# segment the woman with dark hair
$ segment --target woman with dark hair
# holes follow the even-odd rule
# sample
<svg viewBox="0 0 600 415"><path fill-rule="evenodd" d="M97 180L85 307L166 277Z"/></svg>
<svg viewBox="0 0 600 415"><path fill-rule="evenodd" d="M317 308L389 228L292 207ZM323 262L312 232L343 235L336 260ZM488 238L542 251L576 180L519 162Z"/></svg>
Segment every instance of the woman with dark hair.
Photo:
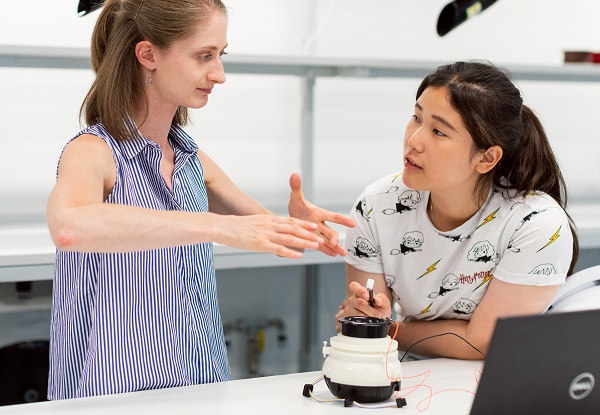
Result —
<svg viewBox="0 0 600 415"><path fill-rule="evenodd" d="M99 16L92 36L91 63L96 76L80 111L87 127L66 145L60 159L56 184L48 200L47 223L57 249L54 273L48 399L71 398L222 381L230 379L222 325L217 302L212 242L294 258L300 257L304 248L317 248L330 255L346 254L338 243L338 234L325 224L325 220L352 226L352 222L346 217L313 206L303 198L298 175L291 176L290 211L302 212L302 219L278 217L240 190L182 129L188 120L188 108L202 108L215 86L226 81L221 58L227 45L227 11L221 0L107 0Z"/></svg>
<svg viewBox="0 0 600 415"><path fill-rule="evenodd" d="M486 62L470 61L441 66L423 80L417 91L413 115L407 125L404 140L404 170L385 177L368 186L360 196L353 214L357 227L348 231L344 245L350 254L346 257L347 297L336 316L363 315L391 318L393 303L398 317L398 340L400 347L421 355L470 359L481 359L488 348L497 317L544 312L561 284L572 271L578 255L578 245L574 226L565 209L567 203L565 182L540 121L523 102L520 93L506 71ZM369 278L375 281L375 307L369 306L365 283ZM402 200L412 191L414 203L407 208Z"/></svg>

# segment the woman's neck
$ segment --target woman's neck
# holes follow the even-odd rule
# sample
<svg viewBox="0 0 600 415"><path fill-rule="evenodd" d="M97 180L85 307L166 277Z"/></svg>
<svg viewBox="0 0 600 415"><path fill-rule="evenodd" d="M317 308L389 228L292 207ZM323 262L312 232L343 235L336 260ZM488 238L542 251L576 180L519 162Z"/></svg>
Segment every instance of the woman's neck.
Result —
<svg viewBox="0 0 600 415"><path fill-rule="evenodd" d="M133 118L138 128L138 131L146 138L155 142L163 147L168 145L168 136L172 123L175 112L171 109L161 108L157 105L153 105L149 101L149 108L147 112L145 109L136 110Z"/></svg>
<svg viewBox="0 0 600 415"><path fill-rule="evenodd" d="M444 232L453 230L465 223L479 211L487 198L489 187L487 191L466 197L461 200L454 195L444 195L437 193L431 192L429 198L427 206L427 212L430 219L434 226L439 230Z"/></svg>

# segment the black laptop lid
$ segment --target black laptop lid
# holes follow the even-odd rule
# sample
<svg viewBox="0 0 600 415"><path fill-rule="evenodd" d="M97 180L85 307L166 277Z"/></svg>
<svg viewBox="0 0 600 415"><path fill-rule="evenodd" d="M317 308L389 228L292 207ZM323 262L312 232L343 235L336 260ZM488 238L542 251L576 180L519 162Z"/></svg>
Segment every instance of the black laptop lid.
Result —
<svg viewBox="0 0 600 415"><path fill-rule="evenodd" d="M573 312L504 318L498 320L487 356L470 415L511 414L600 414L600 309Z"/></svg>

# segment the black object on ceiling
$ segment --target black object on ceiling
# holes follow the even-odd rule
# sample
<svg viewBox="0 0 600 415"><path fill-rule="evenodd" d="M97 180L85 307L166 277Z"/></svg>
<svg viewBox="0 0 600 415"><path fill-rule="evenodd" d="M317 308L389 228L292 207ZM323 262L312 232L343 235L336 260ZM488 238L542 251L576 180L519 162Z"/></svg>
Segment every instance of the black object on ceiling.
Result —
<svg viewBox="0 0 600 415"><path fill-rule="evenodd" d="M443 36L468 19L477 15L498 0L454 0L443 8L438 19L437 26L437 32L439 36ZM104 0L80 0L78 7L78 15L82 17L102 7Z"/></svg>
<svg viewBox="0 0 600 415"><path fill-rule="evenodd" d="M79 1L78 10L78 15L81 17L94 11L98 9L103 5L104 1L105 0L81 0Z"/></svg>
<svg viewBox="0 0 600 415"><path fill-rule="evenodd" d="M437 24L437 32L439 36L443 36L461 24L468 19L477 15L497 1L498 0L455 0L445 6L441 12Z"/></svg>

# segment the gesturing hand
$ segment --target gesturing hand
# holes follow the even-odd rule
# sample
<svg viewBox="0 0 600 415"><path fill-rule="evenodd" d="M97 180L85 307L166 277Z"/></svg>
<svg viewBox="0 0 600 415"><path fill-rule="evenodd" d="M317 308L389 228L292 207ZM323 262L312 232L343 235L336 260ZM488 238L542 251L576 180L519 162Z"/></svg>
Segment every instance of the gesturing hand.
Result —
<svg viewBox="0 0 600 415"><path fill-rule="evenodd" d="M259 215L239 216L224 216L219 226L221 235L218 242L233 247L252 251L269 252L284 257L297 258L302 257L303 253L291 248L310 249L317 249L325 240L314 233L318 226L314 223L289 217L282 217L266 214Z"/></svg>
<svg viewBox="0 0 600 415"><path fill-rule="evenodd" d="M345 256L346 252L339 243L339 236L337 232L328 226L325 222L331 222L350 227L354 227L355 223L349 218L339 213L331 212L316 206L306 200L301 189L301 179L299 175L295 173L291 175L289 183L291 190L288 211L290 216L319 224L315 233L323 237L324 242L319 244L318 249L325 254L332 256L340 255Z"/></svg>

